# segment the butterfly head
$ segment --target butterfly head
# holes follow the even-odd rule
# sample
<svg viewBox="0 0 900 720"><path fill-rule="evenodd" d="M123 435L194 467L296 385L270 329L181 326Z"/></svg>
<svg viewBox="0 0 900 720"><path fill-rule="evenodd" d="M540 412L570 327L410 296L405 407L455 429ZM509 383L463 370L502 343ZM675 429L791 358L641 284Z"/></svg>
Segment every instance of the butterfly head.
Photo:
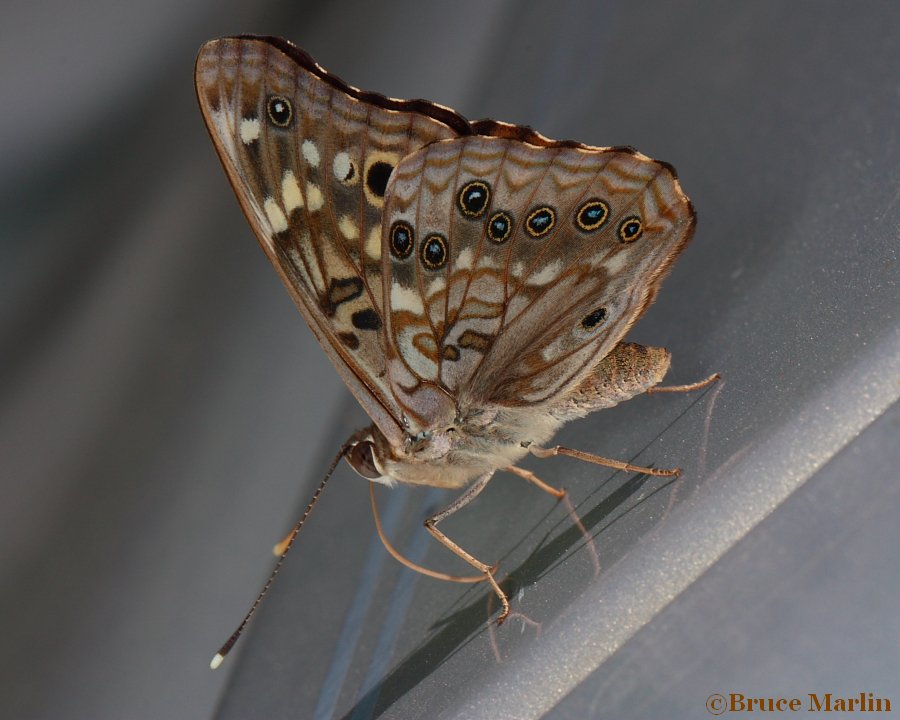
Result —
<svg viewBox="0 0 900 720"><path fill-rule="evenodd" d="M520 440L526 437L536 442L544 442L558 427L559 423L529 411L489 408L472 411L438 427L406 433L401 442L394 444L374 425L359 432L352 438L345 456L348 462L359 475L371 481L391 486L397 483L455 488L463 486L476 477L488 472L514 464L528 451Z"/></svg>
<svg viewBox="0 0 900 720"><path fill-rule="evenodd" d="M375 425L358 432L351 440L345 458L356 473L372 482L392 486L399 482L415 484L444 485L454 487L464 484L472 475L472 471L446 462L448 457L453 451L460 431L454 427L439 431L422 431L415 435L407 435L401 446L394 446Z"/></svg>
<svg viewBox="0 0 900 720"><path fill-rule="evenodd" d="M350 442L345 458L357 474L373 482L393 486L398 481L417 483L415 471L410 478L411 469L443 459L451 449L451 437L452 431L435 433L423 431L414 436L407 435L401 447L393 447L377 426L374 425L356 433Z"/></svg>

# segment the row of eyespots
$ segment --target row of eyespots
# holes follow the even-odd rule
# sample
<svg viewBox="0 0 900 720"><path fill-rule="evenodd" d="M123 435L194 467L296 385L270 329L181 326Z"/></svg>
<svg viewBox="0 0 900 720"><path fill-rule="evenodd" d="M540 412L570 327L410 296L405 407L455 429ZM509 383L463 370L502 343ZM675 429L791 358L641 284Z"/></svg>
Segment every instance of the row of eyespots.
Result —
<svg viewBox="0 0 900 720"><path fill-rule="evenodd" d="M421 242L419 255L423 265L427 270L439 270L445 266L449 258L448 246L446 238L438 233L432 233ZM389 238L391 254L398 260L404 260L410 256L415 246L415 236L413 228L406 222L401 220L394 223L391 228Z"/></svg>
<svg viewBox="0 0 900 720"><path fill-rule="evenodd" d="M420 258L426 270L438 270L445 266L449 257L447 241L445 237L437 233L432 233L420 244ZM413 228L406 221L397 221L392 225L389 237L391 254L398 260L404 260L410 256L415 246L415 237ZM491 239L499 244L505 241L511 233L512 219L506 212L497 212L490 220L488 226L488 234ZM620 225L619 234L622 242L631 242L639 237L641 232L640 221L635 218L628 218ZM554 221L551 214L551 220L542 230L542 234L548 232ZM525 225L530 227L531 216ZM541 213L546 209L541 209L532 213ZM538 214L537 219L546 216Z"/></svg>
<svg viewBox="0 0 900 720"><path fill-rule="evenodd" d="M392 255L399 260L404 260L410 256L415 245L415 234L411 225L405 221L399 220L392 225L389 236L390 250ZM427 238L421 249L423 264L429 269L439 269L445 265L448 257L446 239L435 232ZM504 212L498 212L493 215L488 224L488 235L494 242L501 243L507 239L511 233L513 221L510 215Z"/></svg>
<svg viewBox="0 0 900 720"><path fill-rule="evenodd" d="M490 184L482 180L474 180L468 182L461 187L457 195L457 206L463 216L469 219L478 219L484 214L490 204L491 192ZM607 202L598 198L592 198L583 203L575 213L574 222L579 229L585 232L595 232L605 225L610 215L610 208ZM525 229L533 238L539 238L548 234L556 226L556 211L551 206L537 206L526 216ZM510 236L513 223L511 215L505 211L498 211L488 221L487 230L489 238L501 244ZM620 222L618 229L619 240L626 243L635 241L642 235L643 229L641 219L636 216L629 216Z"/></svg>

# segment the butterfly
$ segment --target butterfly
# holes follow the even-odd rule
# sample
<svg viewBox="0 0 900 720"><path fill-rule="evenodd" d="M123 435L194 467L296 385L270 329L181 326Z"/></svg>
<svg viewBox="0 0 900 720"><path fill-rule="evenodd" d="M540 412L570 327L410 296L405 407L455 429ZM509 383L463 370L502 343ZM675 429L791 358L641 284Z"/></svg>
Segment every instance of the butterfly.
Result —
<svg viewBox="0 0 900 720"><path fill-rule="evenodd" d="M374 424L352 436L340 453L360 475L375 483L466 488L457 501L424 522L433 536L474 567L502 601L501 623L510 606L492 567L476 559L437 528L439 522L474 499L497 470L510 470L557 496L562 494L515 464L530 454L545 458L559 453L622 469L670 476L678 471L643 468L566 448L544 446L563 424L655 388L671 363L668 351L621 341L629 329L652 303L669 268L693 235L696 215L671 166L626 147L601 148L549 139L528 128L491 120L471 122L449 108L423 100L399 100L351 87L316 64L309 55L281 38L244 36L210 41L199 51L194 78L202 115L236 195L260 243L328 357ZM698 389L714 379L668 390Z"/></svg>

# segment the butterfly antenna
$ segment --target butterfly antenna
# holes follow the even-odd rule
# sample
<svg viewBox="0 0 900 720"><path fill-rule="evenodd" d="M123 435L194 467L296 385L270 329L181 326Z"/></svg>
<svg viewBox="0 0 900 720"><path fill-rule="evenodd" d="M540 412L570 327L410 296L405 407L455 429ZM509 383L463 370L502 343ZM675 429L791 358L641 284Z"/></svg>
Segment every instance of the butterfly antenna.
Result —
<svg viewBox="0 0 900 720"><path fill-rule="evenodd" d="M345 443L331 463L323 479L313 495L302 516L293 528L290 534L280 546L282 550L274 567L268 579L238 627L223 645L212 659L209 667L214 670L218 668L237 641L246 627L272 585L282 566L285 558L302 527L319 498L324 488L340 461L352 446L350 443Z"/></svg>

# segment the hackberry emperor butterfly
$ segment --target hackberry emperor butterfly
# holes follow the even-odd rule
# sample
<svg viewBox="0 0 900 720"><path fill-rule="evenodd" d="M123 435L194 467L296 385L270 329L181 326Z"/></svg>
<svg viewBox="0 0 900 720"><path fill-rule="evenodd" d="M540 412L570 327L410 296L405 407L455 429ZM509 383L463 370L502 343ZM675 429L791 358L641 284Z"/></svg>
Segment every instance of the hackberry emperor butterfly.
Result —
<svg viewBox="0 0 900 720"><path fill-rule="evenodd" d="M670 476L678 471L642 468L564 448L542 448L564 423L654 388L666 373L671 359L667 350L620 342L627 331L651 304L668 269L692 236L696 216L671 167L626 147L599 148L548 139L527 128L489 120L471 123L450 109L423 100L401 101L349 87L291 44L276 38L240 37L211 41L202 48L196 64L196 88L204 119L242 207L261 244L326 353L375 424L353 436L340 452L363 478L390 485L396 482L467 489L455 503L426 521L426 527L444 545L475 567L502 600L501 622L510 607L489 566L477 560L437 529L438 522L476 497L496 470L507 468L554 494L560 494L514 464L530 453L542 457L561 453L623 469Z"/></svg>

